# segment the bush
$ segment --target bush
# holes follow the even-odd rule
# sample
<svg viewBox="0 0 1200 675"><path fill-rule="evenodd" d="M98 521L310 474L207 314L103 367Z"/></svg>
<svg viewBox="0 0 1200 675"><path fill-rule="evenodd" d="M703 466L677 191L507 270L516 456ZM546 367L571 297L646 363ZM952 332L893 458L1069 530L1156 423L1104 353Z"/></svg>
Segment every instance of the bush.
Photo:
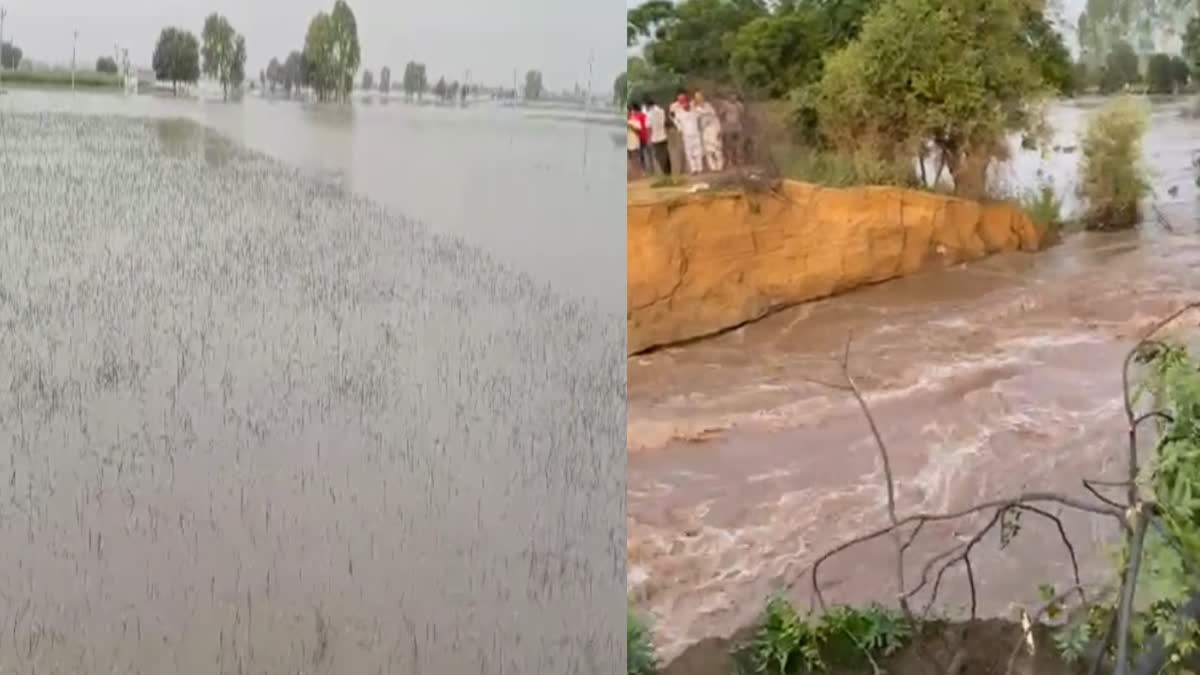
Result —
<svg viewBox="0 0 1200 675"><path fill-rule="evenodd" d="M1056 237L1061 231L1063 224L1061 213L1062 202L1050 181L1043 181L1036 189L1032 189L1023 194L1020 201L1023 209L1032 221L1041 228L1048 238Z"/></svg>
<svg viewBox="0 0 1200 675"><path fill-rule="evenodd" d="M769 599L763 613L758 630L750 643L740 648L736 655L744 671L782 675L799 672L819 672L835 668L857 668L873 663L876 658L889 656L903 647L913 635L913 627L904 616L875 604L865 608L833 607L815 620L807 620L798 613L793 605L784 598L776 596Z"/></svg>
<svg viewBox="0 0 1200 675"><path fill-rule="evenodd" d="M654 649L651 638L649 628L633 610L629 609L627 613L627 675L653 675L656 671L657 666L654 654Z"/></svg>
<svg viewBox="0 0 1200 675"><path fill-rule="evenodd" d="M846 187L868 185L887 185L920 188L912 162L906 158L894 161L886 161L864 150L854 154L834 151L825 151L794 146L790 151L776 151L779 168L782 176L796 180L832 187Z"/></svg>
<svg viewBox="0 0 1200 675"><path fill-rule="evenodd" d="M1150 189L1142 159L1141 142L1147 129L1148 117L1145 107L1132 98L1123 97L1105 105L1091 115L1081 141L1081 152L1078 193L1085 205L1083 223L1090 229L1106 230L1131 227L1140 221L1140 200Z"/></svg>

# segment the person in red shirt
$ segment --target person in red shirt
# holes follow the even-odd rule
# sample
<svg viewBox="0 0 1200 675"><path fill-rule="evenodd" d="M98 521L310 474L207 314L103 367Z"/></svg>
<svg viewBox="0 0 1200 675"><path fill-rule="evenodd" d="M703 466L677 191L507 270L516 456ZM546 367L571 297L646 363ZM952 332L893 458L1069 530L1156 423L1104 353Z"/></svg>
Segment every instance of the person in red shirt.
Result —
<svg viewBox="0 0 1200 675"><path fill-rule="evenodd" d="M636 104L629 104L627 122L630 129L636 132L639 144L638 157L642 170L649 174L653 171L652 147L650 143L650 131L647 116Z"/></svg>

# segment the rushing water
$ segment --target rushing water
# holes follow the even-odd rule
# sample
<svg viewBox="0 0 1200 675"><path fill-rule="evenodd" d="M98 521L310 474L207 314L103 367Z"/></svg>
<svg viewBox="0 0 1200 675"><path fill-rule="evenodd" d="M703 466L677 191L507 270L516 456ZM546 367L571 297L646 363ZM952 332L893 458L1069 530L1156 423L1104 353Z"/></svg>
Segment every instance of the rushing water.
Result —
<svg viewBox="0 0 1200 675"><path fill-rule="evenodd" d="M261 101L194 112L236 137L349 172L345 187L388 185L436 221L438 199L468 198L445 219L479 217L479 222L440 223L481 247L433 232L344 187L249 149L192 121L130 117L174 102L11 94L0 99L0 412L0 671L27 673L613 673L619 669L622 557L623 329L615 315L554 286L553 263L522 272L516 246L489 255L493 227L547 258L575 255L561 227L582 238L606 179L594 166L593 204L569 203L583 177L527 173L542 151L539 123L436 118L434 112L400 112L390 125L371 112L273 107ZM581 291L607 274L576 260ZM491 153L509 137L506 171L529 176L523 184L496 171L506 160Z"/></svg>
<svg viewBox="0 0 1200 675"><path fill-rule="evenodd" d="M1181 103L1157 104L1145 149L1159 199L1141 230L1108 235L1072 235L1062 245L1040 254L1011 254L901 280L793 308L714 339L634 357L628 361L628 584L656 620L657 637L667 657L701 636L729 633L749 620L771 590L799 578L795 597L804 602L810 596L803 575L815 556L844 539L887 522L880 462L863 418L848 395L813 382L840 382L836 358L852 334L851 369L872 406L892 455L901 514L966 506L983 499L1043 488L1079 493L1081 477L1113 477L1120 467L1124 424L1120 403L1120 363L1127 349L1149 324L1197 295L1200 247L1191 159L1200 146L1200 124L1181 117ZM974 570L983 590L981 611L1005 613L1009 601L1036 602L1036 584L1069 580L1065 555L1052 526L1026 518L1019 540L1001 552L989 541ZM836 557L825 570L829 593L842 600L888 599L893 575L888 541ZM1038 168L1066 194L1073 188L1077 153L1053 152L1044 157L1023 154L1003 174L1014 188L1035 184ZM1066 519L1080 555L1094 563L1108 530L1089 518ZM1057 146L1073 146L1089 103L1053 109ZM981 522L925 528L913 559L943 548ZM945 610L962 611L967 597L960 571L948 582Z"/></svg>

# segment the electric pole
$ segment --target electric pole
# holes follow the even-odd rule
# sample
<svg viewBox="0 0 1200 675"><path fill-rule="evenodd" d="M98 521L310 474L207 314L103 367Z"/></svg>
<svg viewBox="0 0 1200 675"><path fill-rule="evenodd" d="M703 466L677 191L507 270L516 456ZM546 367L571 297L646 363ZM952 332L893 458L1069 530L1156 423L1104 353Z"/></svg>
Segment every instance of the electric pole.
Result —
<svg viewBox="0 0 1200 675"><path fill-rule="evenodd" d="M0 7L0 78L2 78L2 74L4 67L2 56L3 52L3 25L7 12L7 11L4 7Z"/></svg>
<svg viewBox="0 0 1200 675"><path fill-rule="evenodd" d="M71 63L71 84L72 92L75 92L75 82L76 60L76 46L78 35L78 30L76 29L73 33L72 60Z"/></svg>

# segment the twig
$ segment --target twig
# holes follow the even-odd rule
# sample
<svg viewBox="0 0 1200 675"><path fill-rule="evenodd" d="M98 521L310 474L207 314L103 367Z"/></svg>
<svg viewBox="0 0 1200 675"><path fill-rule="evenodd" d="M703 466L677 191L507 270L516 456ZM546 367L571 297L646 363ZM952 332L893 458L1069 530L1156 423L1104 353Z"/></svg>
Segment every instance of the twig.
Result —
<svg viewBox="0 0 1200 675"><path fill-rule="evenodd" d="M1051 492L1028 492L1009 498L992 500L959 510L945 513L918 513L900 519L897 525L901 526L922 521L939 522L954 520L980 512L1018 504L1043 503L1055 503L1084 512L1111 517L1120 521L1125 517L1122 511L1103 504L1093 504L1071 497ZM854 546L873 540L890 533L896 529L891 524L863 535L854 537L832 548L817 558L810 571L813 589L822 610L826 606L817 583L820 566L828 559Z"/></svg>
<svg viewBox="0 0 1200 675"><path fill-rule="evenodd" d="M1059 605L1065 601L1067 597L1076 592L1080 595L1081 603L1086 603L1084 587L1078 583L1060 592L1030 614L1022 610L1022 636L1017 642L1010 656L1006 670L1006 675L1011 675L1016 659L1020 652L1022 644L1032 644L1032 635L1033 629L1041 619L1050 609ZM1102 588L1101 593L1105 592Z"/></svg>
<svg viewBox="0 0 1200 675"><path fill-rule="evenodd" d="M1115 675L1125 675L1128 668L1129 625L1135 594L1148 520L1139 507L1130 516L1135 519L1133 540L1122 588L1122 598L1118 609L1117 640L1117 661Z"/></svg>

